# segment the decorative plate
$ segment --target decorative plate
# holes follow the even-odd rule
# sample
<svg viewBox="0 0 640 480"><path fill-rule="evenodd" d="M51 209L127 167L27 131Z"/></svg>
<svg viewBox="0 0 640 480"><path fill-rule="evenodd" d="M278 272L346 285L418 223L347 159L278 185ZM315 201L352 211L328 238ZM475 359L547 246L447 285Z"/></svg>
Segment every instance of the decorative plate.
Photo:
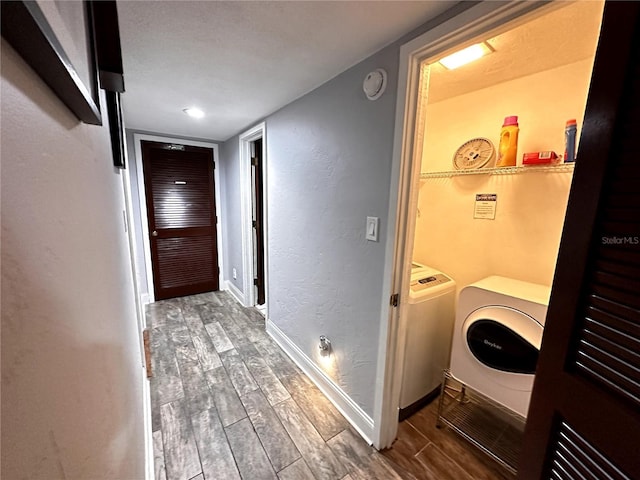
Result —
<svg viewBox="0 0 640 480"><path fill-rule="evenodd" d="M482 168L490 162L495 156L495 148L492 142L486 138L478 137L467 141L458 148L454 154L453 159L454 168L458 170L469 170Z"/></svg>

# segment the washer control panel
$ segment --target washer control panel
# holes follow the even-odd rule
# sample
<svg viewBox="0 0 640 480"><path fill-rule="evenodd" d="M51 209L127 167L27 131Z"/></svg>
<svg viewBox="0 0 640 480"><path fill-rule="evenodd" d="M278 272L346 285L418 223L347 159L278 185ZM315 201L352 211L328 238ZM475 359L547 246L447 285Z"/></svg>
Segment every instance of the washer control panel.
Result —
<svg viewBox="0 0 640 480"><path fill-rule="evenodd" d="M418 280L412 286L413 291L419 291L439 285L451 282L451 279L443 274L436 274L436 275L425 277Z"/></svg>

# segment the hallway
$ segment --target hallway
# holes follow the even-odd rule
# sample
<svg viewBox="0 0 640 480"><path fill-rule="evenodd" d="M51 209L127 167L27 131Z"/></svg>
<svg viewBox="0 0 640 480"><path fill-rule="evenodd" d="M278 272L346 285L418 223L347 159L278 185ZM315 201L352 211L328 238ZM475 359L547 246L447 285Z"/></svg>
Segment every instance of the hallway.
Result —
<svg viewBox="0 0 640 480"><path fill-rule="evenodd" d="M151 340L153 378L151 382L152 421L155 460L155 476L156 480L265 479L293 480L316 479L414 479L411 475L398 472L390 462L363 441L343 417L292 361L285 356L264 330L264 318L253 309L242 308L227 292L214 292L157 302L146 307Z"/></svg>
<svg viewBox="0 0 640 480"><path fill-rule="evenodd" d="M150 330L153 376L151 380L152 424L154 446L155 480L254 480L267 479L290 480L442 480L511 480L508 473L451 431L435 428L437 400L400 424L397 440L392 448L380 453L368 445L318 389L265 332L264 319L255 309L241 307L228 292L211 292L203 294L160 301L147 306L147 322Z"/></svg>

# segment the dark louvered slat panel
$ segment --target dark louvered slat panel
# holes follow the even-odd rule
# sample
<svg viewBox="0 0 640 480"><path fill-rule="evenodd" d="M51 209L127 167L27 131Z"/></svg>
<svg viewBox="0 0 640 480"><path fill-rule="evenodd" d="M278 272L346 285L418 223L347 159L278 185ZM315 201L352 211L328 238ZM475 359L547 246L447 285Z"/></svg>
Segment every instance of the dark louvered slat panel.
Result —
<svg viewBox="0 0 640 480"><path fill-rule="evenodd" d="M213 222L210 200L211 187L208 172L208 159L191 159L187 161L169 157L153 159L152 183L155 223L157 229L197 227L211 226Z"/></svg>
<svg viewBox="0 0 640 480"><path fill-rule="evenodd" d="M639 187L640 169L638 162L636 143L637 119L640 115L640 86L636 85L629 100L626 118L620 128L629 134L619 136L620 144L615 147L615 161L607 174L610 180L602 199L595 231L594 261L590 266L589 282L585 290L586 306L582 323L575 345L573 359L577 372L594 383L633 404L636 408L640 406L640 354L640 300L640 194ZM635 66L636 82L640 81L640 66Z"/></svg>
<svg viewBox="0 0 640 480"><path fill-rule="evenodd" d="M160 288L171 288L210 282L214 279L214 261L213 256L214 248L211 237L201 237L163 238L157 239L157 245L159 261L159 282Z"/></svg>
<svg viewBox="0 0 640 480"><path fill-rule="evenodd" d="M551 478L561 480L631 480L631 478L621 471L608 459L566 423L562 421L554 450L549 476Z"/></svg>

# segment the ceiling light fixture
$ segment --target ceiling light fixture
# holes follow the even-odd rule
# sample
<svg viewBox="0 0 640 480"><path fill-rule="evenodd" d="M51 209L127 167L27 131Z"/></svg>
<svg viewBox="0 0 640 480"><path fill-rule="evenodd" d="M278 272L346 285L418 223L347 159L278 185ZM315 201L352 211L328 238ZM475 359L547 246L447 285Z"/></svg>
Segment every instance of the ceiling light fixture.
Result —
<svg viewBox="0 0 640 480"><path fill-rule="evenodd" d="M494 51L492 47L486 42L472 45L464 49L443 58L439 61L445 68L452 70L478 59Z"/></svg>
<svg viewBox="0 0 640 480"><path fill-rule="evenodd" d="M191 117L196 118L201 118L205 115L203 111L199 109L194 107L189 107L191 108L186 108L182 111Z"/></svg>

